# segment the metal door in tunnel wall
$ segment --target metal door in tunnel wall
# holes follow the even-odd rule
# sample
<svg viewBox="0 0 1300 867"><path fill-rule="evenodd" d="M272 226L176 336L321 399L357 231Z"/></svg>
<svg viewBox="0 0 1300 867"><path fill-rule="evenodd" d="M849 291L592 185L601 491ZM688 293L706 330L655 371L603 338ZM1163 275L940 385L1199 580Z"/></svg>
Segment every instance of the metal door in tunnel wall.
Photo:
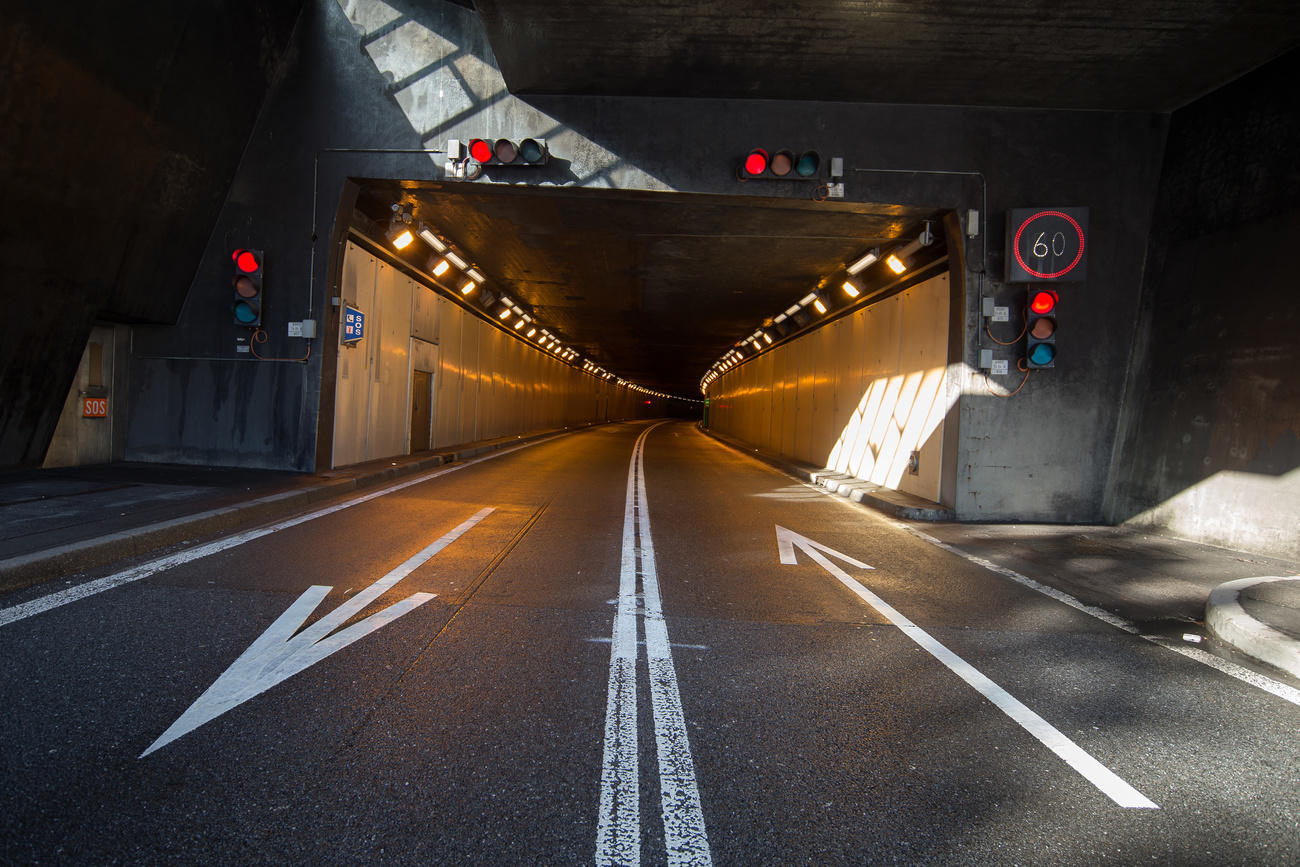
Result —
<svg viewBox="0 0 1300 867"><path fill-rule="evenodd" d="M410 451L413 453L430 449L430 435L432 420L432 383L433 375L431 371L415 370L413 374L411 394Z"/></svg>

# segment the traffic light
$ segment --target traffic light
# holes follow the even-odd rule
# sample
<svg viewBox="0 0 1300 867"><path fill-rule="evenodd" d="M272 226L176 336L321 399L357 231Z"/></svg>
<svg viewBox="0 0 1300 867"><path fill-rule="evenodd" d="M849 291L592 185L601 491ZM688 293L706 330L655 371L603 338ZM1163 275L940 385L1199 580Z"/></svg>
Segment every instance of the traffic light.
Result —
<svg viewBox="0 0 1300 867"><path fill-rule="evenodd" d="M820 154L813 150L798 152L787 149L778 150L771 153L761 147L750 150L744 159L739 172L740 179L758 179L814 180L818 178L821 162Z"/></svg>
<svg viewBox="0 0 1300 867"><path fill-rule="evenodd" d="M232 254L234 270L232 282L233 294L233 321L237 325L253 328L260 327L262 318L263 265L264 259L263 250L235 249Z"/></svg>
<svg viewBox="0 0 1300 867"><path fill-rule="evenodd" d="M1057 291L1032 288L1028 290L1026 315L1027 319L1026 332L1027 336L1026 355L1026 362L1029 369L1053 368L1056 355L1055 339L1057 326L1056 311L1059 298Z"/></svg>
<svg viewBox="0 0 1300 867"><path fill-rule="evenodd" d="M502 138L494 140L486 139L471 139L468 144L469 158L482 165L505 165L514 166L545 165L549 160L549 151L545 140L538 138L527 138L517 141Z"/></svg>

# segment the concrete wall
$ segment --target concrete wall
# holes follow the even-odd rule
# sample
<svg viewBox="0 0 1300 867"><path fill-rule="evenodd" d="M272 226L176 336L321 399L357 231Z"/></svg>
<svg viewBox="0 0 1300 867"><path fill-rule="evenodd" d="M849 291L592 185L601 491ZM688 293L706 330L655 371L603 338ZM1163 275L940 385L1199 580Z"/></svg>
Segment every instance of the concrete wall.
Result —
<svg viewBox="0 0 1300 867"><path fill-rule="evenodd" d="M254 0L237 4L205 0L108 4L86 0L55 3L12 3L0 18L0 117L0 253L5 263L6 340L0 341L0 467L42 463L92 328L97 321L174 323L265 96L277 71L304 0Z"/></svg>
<svg viewBox="0 0 1300 867"><path fill-rule="evenodd" d="M623 388L584 373L445 299L354 242L348 244L343 266L342 299L365 312L367 337L338 353L331 466L341 466L412 452L412 408L417 370L430 373L430 393L420 396L431 400L429 445L438 448L533 432L639 416L642 405L640 397Z"/></svg>
<svg viewBox="0 0 1300 867"><path fill-rule="evenodd" d="M1108 518L1204 541L1281 557L1300 558L1300 301L1291 253L1300 246L1300 104L1294 84L1300 79L1300 51L1295 51L1173 114L1160 186L1120 443L1109 486Z"/></svg>
<svg viewBox="0 0 1300 867"><path fill-rule="evenodd" d="M949 387L947 322L950 296L949 278L946 273L843 317L753 358L722 374L710 387L710 427L769 451L933 501L940 502L945 418L956 393ZM913 452L917 453L916 473L908 467Z"/></svg>

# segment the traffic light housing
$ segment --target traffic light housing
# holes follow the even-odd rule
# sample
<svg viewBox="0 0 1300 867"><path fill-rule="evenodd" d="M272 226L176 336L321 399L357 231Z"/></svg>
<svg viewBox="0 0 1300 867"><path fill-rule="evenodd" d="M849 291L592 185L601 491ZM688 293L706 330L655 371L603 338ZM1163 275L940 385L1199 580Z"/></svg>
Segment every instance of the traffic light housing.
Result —
<svg viewBox="0 0 1300 867"><path fill-rule="evenodd" d="M260 327L262 320L262 304L264 255L262 250L240 248L232 252L233 271L232 284L233 303L232 316L236 325L252 328Z"/></svg>
<svg viewBox="0 0 1300 867"><path fill-rule="evenodd" d="M819 177L821 162L820 154L814 150L800 151L781 149L770 152L762 148L755 148L750 150L743 160L738 175L741 180L754 179L813 180Z"/></svg>
<svg viewBox="0 0 1300 867"><path fill-rule="evenodd" d="M1041 369L1054 367L1056 351L1057 308L1059 300L1058 293L1054 290L1030 288L1027 295L1026 322L1026 364L1029 369Z"/></svg>
<svg viewBox="0 0 1300 867"><path fill-rule="evenodd" d="M520 140L475 138L468 141L468 155L471 160L485 166L520 166L545 165L549 160L549 151L545 140L540 138L525 138Z"/></svg>

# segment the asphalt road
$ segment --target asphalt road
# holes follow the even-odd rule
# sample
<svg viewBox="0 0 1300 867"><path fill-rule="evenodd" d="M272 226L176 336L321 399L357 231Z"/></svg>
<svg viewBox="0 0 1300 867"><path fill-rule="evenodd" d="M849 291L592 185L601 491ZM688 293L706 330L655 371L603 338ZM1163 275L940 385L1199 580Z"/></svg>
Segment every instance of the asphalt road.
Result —
<svg viewBox="0 0 1300 867"><path fill-rule="evenodd" d="M685 423L602 426L434 472L384 494L337 501L325 515L238 537L238 543L78 600L0 624L0 850L6 863L290 863L581 864L585 863L904 864L1300 864L1300 708L952 555L874 514L801 484L712 441ZM25 591L23 602L122 572L126 565Z"/></svg>

